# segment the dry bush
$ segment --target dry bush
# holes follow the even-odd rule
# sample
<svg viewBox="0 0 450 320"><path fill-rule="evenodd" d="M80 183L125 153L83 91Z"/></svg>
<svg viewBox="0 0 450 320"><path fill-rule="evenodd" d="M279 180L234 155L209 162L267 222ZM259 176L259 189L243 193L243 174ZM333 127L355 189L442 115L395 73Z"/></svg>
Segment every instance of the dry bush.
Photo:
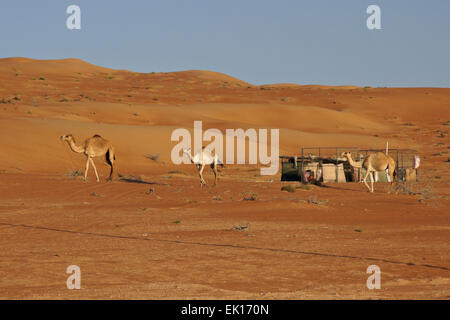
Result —
<svg viewBox="0 0 450 320"><path fill-rule="evenodd" d="M78 177L84 177L84 173L79 170L74 170L76 171L71 171L73 172L62 174L65 176L73 177L75 179Z"/></svg>
<svg viewBox="0 0 450 320"><path fill-rule="evenodd" d="M438 197L434 191L432 180L426 179L420 182L414 181L399 183L389 187L389 193L401 194L408 195L413 195L418 196L418 200L420 203L431 204L435 204L435 201Z"/></svg>
<svg viewBox="0 0 450 320"><path fill-rule="evenodd" d="M296 189L309 190L311 189L310 185L306 184L300 184L296 186Z"/></svg>
<svg viewBox="0 0 450 320"><path fill-rule="evenodd" d="M237 231L248 231L250 224L251 223L248 223L244 225L238 225L233 227L232 230Z"/></svg>
<svg viewBox="0 0 450 320"><path fill-rule="evenodd" d="M167 174L173 174L186 175L186 173L178 170L171 170L167 172L169 173Z"/></svg>
<svg viewBox="0 0 450 320"><path fill-rule="evenodd" d="M253 193L249 194L248 193L244 195L242 200L247 201L253 201L257 200L258 193L257 195L257 193Z"/></svg>
<svg viewBox="0 0 450 320"><path fill-rule="evenodd" d="M281 187L281 191L286 191L292 193L293 193L297 190L296 189L293 185L286 185Z"/></svg>
<svg viewBox="0 0 450 320"><path fill-rule="evenodd" d="M322 206L327 206L329 202L328 200L322 200L318 199L316 195L312 196L310 196L306 201L309 203Z"/></svg>
<svg viewBox="0 0 450 320"><path fill-rule="evenodd" d="M144 156L149 159L153 161L158 162L159 158L160 158L160 154L159 153L155 155L149 154L145 154Z"/></svg>

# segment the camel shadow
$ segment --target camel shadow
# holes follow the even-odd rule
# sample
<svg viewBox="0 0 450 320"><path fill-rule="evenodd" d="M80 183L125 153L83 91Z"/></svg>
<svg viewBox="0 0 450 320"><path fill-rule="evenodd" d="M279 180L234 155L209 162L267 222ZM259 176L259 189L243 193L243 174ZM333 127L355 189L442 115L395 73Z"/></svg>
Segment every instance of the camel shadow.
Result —
<svg viewBox="0 0 450 320"><path fill-rule="evenodd" d="M329 189L345 191L360 192L368 193L367 190L358 190L349 188L334 186L327 186Z"/></svg>
<svg viewBox="0 0 450 320"><path fill-rule="evenodd" d="M148 181L142 180L142 178L141 177L137 177L130 175L128 176L119 176L119 181L125 182L128 183L132 183L148 185L168 185L166 184L152 181Z"/></svg>

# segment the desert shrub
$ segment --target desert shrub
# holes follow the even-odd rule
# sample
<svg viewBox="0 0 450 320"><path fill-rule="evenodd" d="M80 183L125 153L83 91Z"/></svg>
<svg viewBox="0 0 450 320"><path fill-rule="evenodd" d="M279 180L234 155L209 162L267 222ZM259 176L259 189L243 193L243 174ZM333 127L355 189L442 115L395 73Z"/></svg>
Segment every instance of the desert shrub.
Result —
<svg viewBox="0 0 450 320"><path fill-rule="evenodd" d="M178 170L172 170L168 171L168 174L181 174L183 175L187 174L183 172Z"/></svg>
<svg viewBox="0 0 450 320"><path fill-rule="evenodd" d="M296 186L296 189L309 190L311 189L310 185L306 184L300 184Z"/></svg>
<svg viewBox="0 0 450 320"><path fill-rule="evenodd" d="M415 181L413 181L397 184L390 188L394 191L393 192L397 194L412 195L418 196L418 201L421 203L433 203L437 196L436 196L430 179L426 179L423 183L419 183Z"/></svg>
<svg viewBox="0 0 450 320"><path fill-rule="evenodd" d="M160 159L160 154L153 155L151 154L145 154L144 156L149 159L153 161L158 162L159 157Z"/></svg>
<svg viewBox="0 0 450 320"><path fill-rule="evenodd" d="M77 170L74 170L74 171L67 173L63 174L63 175L71 177L76 178L80 176L84 176L84 175L81 171Z"/></svg>
<svg viewBox="0 0 450 320"><path fill-rule="evenodd" d="M309 203L317 205L325 206L328 205L329 201L327 200L321 200L317 198L318 197L314 195L314 196L309 197L306 201Z"/></svg>
<svg viewBox="0 0 450 320"><path fill-rule="evenodd" d="M243 230L247 231L250 225L250 223L245 224L247 225L238 225L232 228L232 230L239 231L245 231Z"/></svg>
<svg viewBox="0 0 450 320"><path fill-rule="evenodd" d="M296 189L293 185L286 185L281 187L281 191L286 191L292 193L293 193L297 190Z"/></svg>
<svg viewBox="0 0 450 320"><path fill-rule="evenodd" d="M244 195L242 200L247 201L255 201L257 198L258 194L256 193L252 193L250 194L246 194Z"/></svg>

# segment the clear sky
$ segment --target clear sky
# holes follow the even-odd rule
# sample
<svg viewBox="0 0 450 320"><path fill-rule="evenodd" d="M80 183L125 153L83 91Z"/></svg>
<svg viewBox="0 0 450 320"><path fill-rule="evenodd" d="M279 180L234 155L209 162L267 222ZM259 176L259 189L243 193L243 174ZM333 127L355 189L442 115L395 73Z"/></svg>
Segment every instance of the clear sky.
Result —
<svg viewBox="0 0 450 320"><path fill-rule="evenodd" d="M285 83L403 87L422 86L450 87L450 0L379 0L375 1L357 0L221 0L69 0L0 0L0 57L27 57L40 59L79 58L100 66L143 72L173 71L195 69L223 72L254 84ZM72 4L81 6L81 30L68 30L66 26L67 7ZM366 26L367 6L375 4L381 7L381 30L369 30Z"/></svg>

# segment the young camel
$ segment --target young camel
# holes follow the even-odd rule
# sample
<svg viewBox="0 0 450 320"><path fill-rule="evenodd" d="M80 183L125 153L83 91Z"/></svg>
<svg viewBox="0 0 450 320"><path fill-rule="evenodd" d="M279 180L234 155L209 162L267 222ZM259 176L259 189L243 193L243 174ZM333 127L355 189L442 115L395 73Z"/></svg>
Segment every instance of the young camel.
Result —
<svg viewBox="0 0 450 320"><path fill-rule="evenodd" d="M379 152L370 154L363 160L362 167L366 169L366 174L363 180L364 183L369 190L372 194L374 191L373 184L374 180L371 173L375 174L376 171L384 171L388 168L388 175L389 173L391 183L394 184L394 178L396 179L398 184L398 179L396 169L396 164L395 160L391 157L382 152ZM370 174L371 187L367 184L366 179Z"/></svg>
<svg viewBox="0 0 450 320"><path fill-rule="evenodd" d="M84 178L86 181L89 167L89 163L91 163L94 169L96 177L97 183L99 180L97 170L92 158L105 156L106 162L110 165L111 169L110 174L107 180L110 181L112 180L114 169L114 162L115 158L114 149L110 142L103 138L99 135L95 135L92 137L85 140L81 145L77 145L72 135L68 134L60 137L62 141L66 141L71 149L73 151L77 153L84 153L87 157L85 173L84 174Z"/></svg>
<svg viewBox="0 0 450 320"><path fill-rule="evenodd" d="M204 150L205 148L203 147L201 152L196 154L194 157L190 152L191 148L183 149L183 153L187 155L191 162L191 163L195 164L198 170L200 178L200 186L202 187L207 184L203 178L203 170L205 165L209 165L213 171L215 178L214 183L214 187L217 183L217 165L223 165L219 160L217 155L212 156L210 153Z"/></svg>

